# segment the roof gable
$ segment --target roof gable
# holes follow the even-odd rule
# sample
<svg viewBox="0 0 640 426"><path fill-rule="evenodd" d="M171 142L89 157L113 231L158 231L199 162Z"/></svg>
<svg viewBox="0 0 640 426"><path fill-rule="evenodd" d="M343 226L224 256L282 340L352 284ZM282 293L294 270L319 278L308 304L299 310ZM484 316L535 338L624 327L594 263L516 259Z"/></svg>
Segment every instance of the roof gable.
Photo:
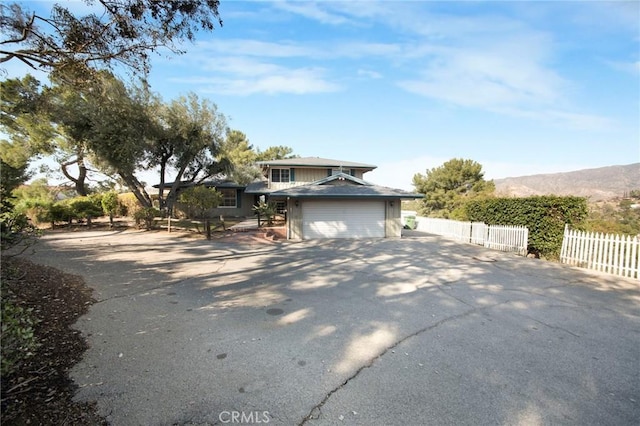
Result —
<svg viewBox="0 0 640 426"><path fill-rule="evenodd" d="M274 191L270 193L273 196L299 197L302 198L368 198L389 199L402 198L409 199L424 198L422 194L409 193L405 191L376 185L373 184L344 173L339 173L308 184ZM344 184L334 184L338 181L346 183Z"/></svg>
<svg viewBox="0 0 640 426"><path fill-rule="evenodd" d="M363 180L350 175L345 173L338 173L308 184L309 185L324 185L329 184L336 181L340 181L349 182L354 184L359 185L371 186L372 184Z"/></svg>

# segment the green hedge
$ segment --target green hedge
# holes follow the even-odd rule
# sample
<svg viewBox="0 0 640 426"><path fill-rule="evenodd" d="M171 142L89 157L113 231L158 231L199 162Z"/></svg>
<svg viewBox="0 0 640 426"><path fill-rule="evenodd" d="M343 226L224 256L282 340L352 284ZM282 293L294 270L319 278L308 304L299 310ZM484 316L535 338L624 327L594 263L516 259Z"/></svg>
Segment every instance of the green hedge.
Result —
<svg viewBox="0 0 640 426"><path fill-rule="evenodd" d="M507 225L526 226L529 230L528 249L530 253L550 259L559 259L565 223L574 228L580 229L588 213L586 198L571 196L534 196L525 198L495 198L469 201L466 205L466 212L470 221L482 221L489 225Z"/></svg>

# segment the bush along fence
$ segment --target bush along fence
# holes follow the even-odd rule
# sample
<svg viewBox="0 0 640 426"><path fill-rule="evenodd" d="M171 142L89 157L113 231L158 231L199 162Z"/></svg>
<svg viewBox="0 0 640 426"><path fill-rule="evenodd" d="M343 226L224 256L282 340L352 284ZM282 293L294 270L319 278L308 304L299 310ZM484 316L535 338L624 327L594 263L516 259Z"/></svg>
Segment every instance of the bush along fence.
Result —
<svg viewBox="0 0 640 426"><path fill-rule="evenodd" d="M586 232L571 229L566 224L564 232L560 258L561 263L567 264L620 276L640 279L640 241L638 237L610 234Z"/></svg>
<svg viewBox="0 0 640 426"><path fill-rule="evenodd" d="M528 236L528 228L523 226L486 225L484 222L467 222L436 218L417 217L417 230L437 235L460 242L477 244L492 249L508 252L514 252L522 256L527 256Z"/></svg>

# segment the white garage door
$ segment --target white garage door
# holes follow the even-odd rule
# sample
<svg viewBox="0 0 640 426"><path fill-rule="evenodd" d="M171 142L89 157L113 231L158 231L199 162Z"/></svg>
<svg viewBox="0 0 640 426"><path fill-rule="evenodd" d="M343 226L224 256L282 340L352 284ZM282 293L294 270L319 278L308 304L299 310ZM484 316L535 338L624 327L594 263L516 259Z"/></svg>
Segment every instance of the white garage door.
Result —
<svg viewBox="0 0 640 426"><path fill-rule="evenodd" d="M385 205L383 201L350 201L304 201L302 206L303 234L303 239L334 238L362 238L385 237Z"/></svg>

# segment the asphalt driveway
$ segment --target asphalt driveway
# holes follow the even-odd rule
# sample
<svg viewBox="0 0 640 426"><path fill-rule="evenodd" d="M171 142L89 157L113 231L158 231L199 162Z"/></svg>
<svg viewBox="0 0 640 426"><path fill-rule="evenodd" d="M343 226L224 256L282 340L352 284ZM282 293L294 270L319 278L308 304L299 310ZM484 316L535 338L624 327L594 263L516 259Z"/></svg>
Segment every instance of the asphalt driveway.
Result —
<svg viewBox="0 0 640 426"><path fill-rule="evenodd" d="M162 232L81 232L49 234L42 239L32 260L83 276L99 300L77 324L92 346L71 373L79 388L76 398L97 401L100 411L113 425L156 425L265 423L281 425L315 424L410 425L546 424L613 425L637 424L640 417L640 283L634 281L450 242L434 236L393 240L324 241L292 243L267 243L196 240Z"/></svg>

